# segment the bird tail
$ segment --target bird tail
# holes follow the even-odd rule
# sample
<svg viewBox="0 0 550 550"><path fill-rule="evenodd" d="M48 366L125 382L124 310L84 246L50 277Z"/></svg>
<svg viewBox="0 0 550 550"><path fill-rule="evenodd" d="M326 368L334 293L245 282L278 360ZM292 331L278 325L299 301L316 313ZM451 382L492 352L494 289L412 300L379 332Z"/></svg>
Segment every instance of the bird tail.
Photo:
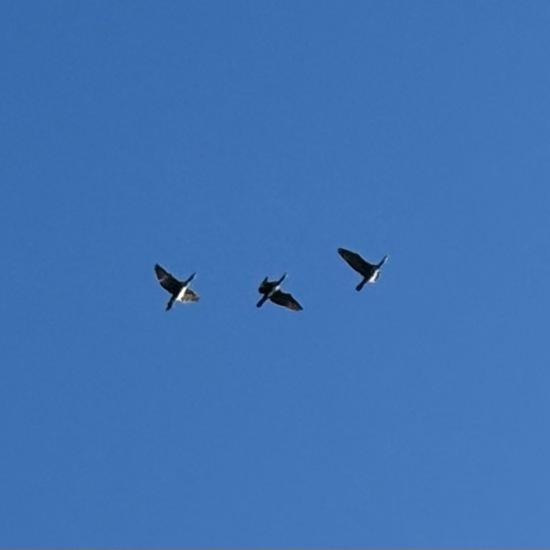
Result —
<svg viewBox="0 0 550 550"><path fill-rule="evenodd" d="M189 276L187 280L185 280L183 284L186 285L187 285L195 278L196 274L197 273L193 273L193 274Z"/></svg>
<svg viewBox="0 0 550 550"><path fill-rule="evenodd" d="M390 257L387 255L385 255L376 267L381 268L387 260Z"/></svg>
<svg viewBox="0 0 550 550"><path fill-rule="evenodd" d="M356 286L356 290L359 291L361 291L364 286L368 281L368 280L369 279L365 278Z"/></svg>
<svg viewBox="0 0 550 550"><path fill-rule="evenodd" d="M165 310L165 311L169 311L172 307L175 301L176 297L175 295L172 295L170 299L166 305Z"/></svg>

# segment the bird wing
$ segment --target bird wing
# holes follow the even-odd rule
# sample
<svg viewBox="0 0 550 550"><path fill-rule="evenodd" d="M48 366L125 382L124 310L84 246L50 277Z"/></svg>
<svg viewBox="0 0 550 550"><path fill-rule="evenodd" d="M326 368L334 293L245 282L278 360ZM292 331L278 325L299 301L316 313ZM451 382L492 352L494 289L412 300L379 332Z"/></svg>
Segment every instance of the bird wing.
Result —
<svg viewBox="0 0 550 550"><path fill-rule="evenodd" d="M158 280L160 284L164 289L173 294L178 293L181 289L182 283L158 264L155 264L154 268Z"/></svg>
<svg viewBox="0 0 550 550"><path fill-rule="evenodd" d="M303 309L303 308L294 298L290 293L286 293L279 290L278 289L270 298L271 301L277 304L295 311L299 311Z"/></svg>
<svg viewBox="0 0 550 550"><path fill-rule="evenodd" d="M343 259L356 271L362 275L366 277L371 273L374 266L364 259L358 254L343 248L338 248L338 252Z"/></svg>
<svg viewBox="0 0 550 550"><path fill-rule="evenodd" d="M187 288L182 299L183 302L194 302L199 300L201 298L192 290L193 289Z"/></svg>

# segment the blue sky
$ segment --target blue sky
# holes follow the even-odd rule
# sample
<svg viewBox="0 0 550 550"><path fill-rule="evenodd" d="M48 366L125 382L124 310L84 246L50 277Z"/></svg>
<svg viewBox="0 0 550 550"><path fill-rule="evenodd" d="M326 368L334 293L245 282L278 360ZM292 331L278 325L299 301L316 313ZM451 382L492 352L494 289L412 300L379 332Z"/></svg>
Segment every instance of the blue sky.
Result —
<svg viewBox="0 0 550 550"><path fill-rule="evenodd" d="M333 1L37 2L17 0L0 4L0 196L2 247L0 330L0 546L310 547L315 546L547 546L550 542L549 350L548 345L550 210L550 4L546 2ZM195 270L200 303L163 311L167 297L154 278L155 261L183 278ZM358 278L336 254L341 245L374 260L391 255L378 284L355 293ZM255 309L259 281L289 272L285 285L305 307L298 314L269 304Z"/></svg>

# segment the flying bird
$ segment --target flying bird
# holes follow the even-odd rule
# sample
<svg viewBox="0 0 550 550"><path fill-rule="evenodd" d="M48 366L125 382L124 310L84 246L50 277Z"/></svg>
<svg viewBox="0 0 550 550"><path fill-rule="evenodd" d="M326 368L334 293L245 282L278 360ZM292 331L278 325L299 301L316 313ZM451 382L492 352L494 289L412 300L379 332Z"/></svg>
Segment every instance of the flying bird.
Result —
<svg viewBox="0 0 550 550"><path fill-rule="evenodd" d="M258 288L259 293L264 294L257 304L258 309L268 300L270 300L276 304L298 312L304 308L293 297L290 293L281 292L280 285L286 277L286 272L278 281L269 281L266 276Z"/></svg>
<svg viewBox="0 0 550 550"><path fill-rule="evenodd" d="M363 280L357 285L356 290L358 291L362 290L363 286L368 283L375 283L380 276L380 270L388 258L386 254L378 264L372 264L362 258L359 254L343 248L338 248L338 252L343 259L356 271L363 276Z"/></svg>
<svg viewBox="0 0 550 550"><path fill-rule="evenodd" d="M171 294L171 296L166 306L166 311L171 309L175 301L184 302L197 302L200 298L189 286L196 274L195 272L184 281L180 281L158 264L155 264L154 269L158 280L161 286Z"/></svg>

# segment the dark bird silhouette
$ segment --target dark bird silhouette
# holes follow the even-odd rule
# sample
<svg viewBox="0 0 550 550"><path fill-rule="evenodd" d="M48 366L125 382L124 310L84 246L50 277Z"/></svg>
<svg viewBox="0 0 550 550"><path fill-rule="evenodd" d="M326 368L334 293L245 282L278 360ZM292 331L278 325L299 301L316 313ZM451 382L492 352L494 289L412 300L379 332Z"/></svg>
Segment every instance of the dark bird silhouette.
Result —
<svg viewBox="0 0 550 550"><path fill-rule="evenodd" d="M199 300L200 298L189 286L190 282L195 278L196 273L194 273L184 281L180 281L158 264L155 264L154 269L158 280L161 286L171 294L171 296L166 306L166 311L171 309L175 301L184 302L194 302Z"/></svg>
<svg viewBox="0 0 550 550"><path fill-rule="evenodd" d="M282 292L279 287L286 277L286 272L278 281L269 281L266 276L257 290L263 295L256 305L259 309L267 300L270 300L274 303L292 310L297 311L303 310L303 308L293 296L289 293Z"/></svg>
<svg viewBox="0 0 550 550"><path fill-rule="evenodd" d="M365 260L358 254L343 248L338 248L338 252L343 259L356 271L363 276L363 280L357 285L356 290L360 291L366 283L374 283L379 279L381 268L389 257L386 254L378 264L372 264Z"/></svg>

